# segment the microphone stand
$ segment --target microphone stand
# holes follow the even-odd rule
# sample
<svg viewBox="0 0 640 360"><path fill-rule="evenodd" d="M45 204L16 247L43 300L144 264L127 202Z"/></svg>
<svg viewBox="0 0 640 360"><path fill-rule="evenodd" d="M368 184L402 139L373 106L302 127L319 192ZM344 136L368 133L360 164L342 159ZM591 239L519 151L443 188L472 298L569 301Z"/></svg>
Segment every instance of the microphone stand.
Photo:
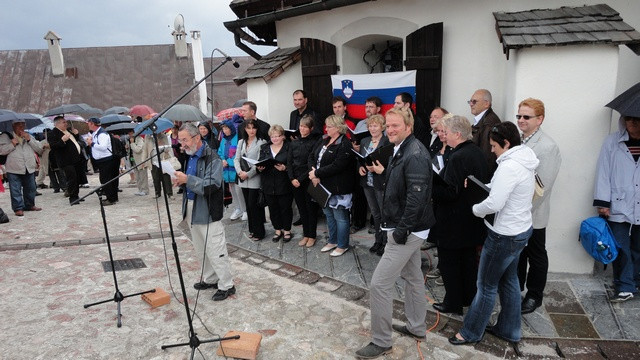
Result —
<svg viewBox="0 0 640 360"><path fill-rule="evenodd" d="M200 340L194 330L192 317L190 310L177 247L171 217L166 186L164 181L161 181L164 195L165 206L167 211L168 221L172 243L172 247L176 264L181 290L189 328L189 341L187 342L160 346L163 350L174 347L191 346L191 354L190 359L193 360L196 350L200 344L240 338L239 335L229 337L204 340ZM160 154L158 141L156 120L159 118L196 88L216 71L230 60L226 58L220 64L192 86L181 95L171 104L151 119L148 125L138 130L134 135L134 138L147 129L150 129L154 139L157 159L161 172L161 176L165 173L162 171Z"/></svg>
<svg viewBox="0 0 640 360"><path fill-rule="evenodd" d="M131 168L127 171L114 178L80 198L74 201L71 205L79 204L78 203L94 193L98 195L105 236L108 249L109 257L113 279L114 280L115 292L113 298L83 305L85 309L95 305L101 304L113 301L117 303L117 326L119 329L122 325L121 302L126 298L147 293L153 293L157 290L153 289L128 295L124 295L120 292L118 284L110 239L107 224L103 201L103 194L104 196L103 188L123 176L138 168L139 166L152 159L150 156L149 158Z"/></svg>

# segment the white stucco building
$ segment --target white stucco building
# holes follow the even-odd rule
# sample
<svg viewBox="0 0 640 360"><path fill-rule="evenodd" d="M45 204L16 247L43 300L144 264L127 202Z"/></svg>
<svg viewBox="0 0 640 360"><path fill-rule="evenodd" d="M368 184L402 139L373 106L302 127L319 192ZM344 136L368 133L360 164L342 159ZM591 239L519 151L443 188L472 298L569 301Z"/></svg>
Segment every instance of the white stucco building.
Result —
<svg viewBox="0 0 640 360"><path fill-rule="evenodd" d="M430 24L442 23L441 38L429 38L435 33L428 33L426 42L437 43L433 54L420 53L423 68L441 65L440 69L420 81L426 82L439 93L431 92L423 98L456 114L471 116L467 101L477 88L487 88L493 93L493 108L503 121L514 121L518 102L527 97L540 98L546 105L546 115L543 129L556 140L562 153L563 164L553 190L551 218L547 231L547 244L551 272L591 273L594 263L577 241L580 221L596 213L591 205L595 167L601 143L611 130L616 130L618 114L603 106L618 94L640 81L640 34L634 30L640 28L640 1L606 0L607 7L583 7L602 3L594 0L538 1L461 0L457 1L428 0L326 1L290 1L294 5L265 14L264 9L256 9L252 14L250 1L236 0L231 4L238 15L240 9L245 11L238 21L224 24L235 33L240 47L251 53L242 30L248 28L254 32L253 44L275 44L282 49L301 47L301 38L316 39L335 46L335 72L339 74L362 74L371 72L372 47L392 64L393 57L399 54L406 70L413 54L407 36ZM306 47L302 44L302 61L282 61L270 71L258 72L256 76L245 76L248 98L258 104L258 117L274 124L288 125L288 114L293 108L291 98L293 90L306 87L303 72L308 71L327 71L326 66L304 64ZM584 15L614 26L613 30L597 29L598 25L589 24L574 33L581 41L573 42L566 39L567 31L547 19L530 27L533 34L551 26L556 32L547 43L532 35L524 36L524 46L504 40L509 35L499 31L497 13L515 13L526 18L521 21L537 21L535 9L558 9L562 7L579 8L594 12ZM612 25L617 18L627 27ZM304 7L319 6L308 13ZM438 71L441 77L434 83Z"/></svg>

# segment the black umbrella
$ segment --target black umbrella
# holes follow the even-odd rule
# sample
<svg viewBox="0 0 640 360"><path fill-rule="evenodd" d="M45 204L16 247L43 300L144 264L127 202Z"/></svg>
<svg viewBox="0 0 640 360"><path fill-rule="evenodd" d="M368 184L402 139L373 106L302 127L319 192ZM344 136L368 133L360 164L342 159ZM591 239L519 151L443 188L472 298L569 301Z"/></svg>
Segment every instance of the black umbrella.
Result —
<svg viewBox="0 0 640 360"><path fill-rule="evenodd" d="M137 123L133 123L129 122L130 123L119 123L111 125L104 129L108 132L114 134L123 135L128 134L128 132L133 130L136 127Z"/></svg>
<svg viewBox="0 0 640 360"><path fill-rule="evenodd" d="M124 123L131 122L133 119L129 116L125 115L114 114L110 114L104 116L100 118L100 121L101 125L107 125L120 123Z"/></svg>
<svg viewBox="0 0 640 360"><path fill-rule="evenodd" d="M100 115L103 113L101 109L94 108L84 103L77 104L70 104L62 105L52 109L48 110L43 116L49 116L65 114L74 113L72 114L87 115Z"/></svg>
<svg viewBox="0 0 640 360"><path fill-rule="evenodd" d="M232 107L235 108L239 108L243 106L243 103L247 101L247 99L239 99L241 100L237 100Z"/></svg>
<svg viewBox="0 0 640 360"><path fill-rule="evenodd" d="M104 112L105 115L112 114L128 114L130 110L128 107L120 106L113 106L113 107L106 109Z"/></svg>
<svg viewBox="0 0 640 360"><path fill-rule="evenodd" d="M208 118L201 110L194 106L186 104L177 104L170 108L163 116L173 121L194 122L206 121Z"/></svg>
<svg viewBox="0 0 640 360"><path fill-rule="evenodd" d="M613 100L606 105L608 107L618 111L621 115L625 116L636 117L640 118L640 83L636 84L618 96Z"/></svg>
<svg viewBox="0 0 640 360"><path fill-rule="evenodd" d="M41 119L33 115L26 113L6 113L1 115L0 116L0 131L5 132L9 132L13 131L12 123L16 122L25 122L25 128L31 128L43 124Z"/></svg>

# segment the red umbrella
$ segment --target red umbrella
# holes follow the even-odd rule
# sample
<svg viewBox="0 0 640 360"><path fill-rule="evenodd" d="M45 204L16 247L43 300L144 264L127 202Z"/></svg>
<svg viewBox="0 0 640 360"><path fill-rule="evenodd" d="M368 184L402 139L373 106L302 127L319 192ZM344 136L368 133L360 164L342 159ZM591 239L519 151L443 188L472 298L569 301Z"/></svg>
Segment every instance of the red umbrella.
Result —
<svg viewBox="0 0 640 360"><path fill-rule="evenodd" d="M241 112L239 112L243 109L241 107L239 108L229 108L221 111L217 113L216 117L218 118L218 121L223 121L229 119L230 119L236 114L241 115Z"/></svg>
<svg viewBox="0 0 640 360"><path fill-rule="evenodd" d="M129 113L132 117L136 117L139 116L143 117L150 114L155 112L152 108L146 105L135 105L130 108Z"/></svg>

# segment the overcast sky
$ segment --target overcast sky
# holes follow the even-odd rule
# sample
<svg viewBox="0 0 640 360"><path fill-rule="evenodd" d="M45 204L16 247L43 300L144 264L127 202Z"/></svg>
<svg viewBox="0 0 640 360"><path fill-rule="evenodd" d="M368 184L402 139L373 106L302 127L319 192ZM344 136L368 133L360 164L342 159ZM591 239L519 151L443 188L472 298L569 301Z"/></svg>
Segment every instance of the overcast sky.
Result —
<svg viewBox="0 0 640 360"><path fill-rule="evenodd" d="M47 45L43 37L50 29L62 38L61 43L63 48L138 45L172 44L173 40L171 34L176 16L182 13L187 34L194 30L200 30L204 57L209 57L213 48L220 48L231 56L248 55L235 46L233 34L224 27L223 22L238 19L229 7L230 0L112 0L102 1L80 0L13 0L0 0L2 11L0 11L0 50L35 49L46 49ZM271 51L275 48L262 46L253 48L263 55ZM192 42L189 35L187 42Z"/></svg>

